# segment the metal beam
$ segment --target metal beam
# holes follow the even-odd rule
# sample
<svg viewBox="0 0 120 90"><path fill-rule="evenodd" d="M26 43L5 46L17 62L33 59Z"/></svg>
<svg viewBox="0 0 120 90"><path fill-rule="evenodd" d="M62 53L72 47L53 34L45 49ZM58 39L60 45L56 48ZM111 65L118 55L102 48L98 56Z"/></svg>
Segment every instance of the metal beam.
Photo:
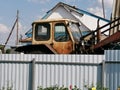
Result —
<svg viewBox="0 0 120 90"><path fill-rule="evenodd" d="M113 42L118 42L116 41L120 40L120 31L117 32L109 37L103 40L95 45L94 45L93 49L95 49L103 46Z"/></svg>

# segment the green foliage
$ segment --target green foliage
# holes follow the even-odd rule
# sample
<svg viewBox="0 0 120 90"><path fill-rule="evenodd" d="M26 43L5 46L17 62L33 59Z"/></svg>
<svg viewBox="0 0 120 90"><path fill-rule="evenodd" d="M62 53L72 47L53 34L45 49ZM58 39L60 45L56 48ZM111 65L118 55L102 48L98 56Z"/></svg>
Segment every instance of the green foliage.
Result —
<svg viewBox="0 0 120 90"><path fill-rule="evenodd" d="M109 90L108 88L104 87L103 88L103 89L102 88L102 85L99 83L97 83L96 89L98 90Z"/></svg>
<svg viewBox="0 0 120 90"><path fill-rule="evenodd" d="M7 49L6 52L8 55L10 53L10 49Z"/></svg>
<svg viewBox="0 0 120 90"><path fill-rule="evenodd" d="M43 88L42 86L38 86L37 89L38 90L70 90L68 88L63 86L61 87L60 87L56 85L54 86ZM74 90L82 90L76 87L78 86L73 86L75 87L71 89Z"/></svg>
<svg viewBox="0 0 120 90"><path fill-rule="evenodd" d="M44 88L41 86L39 86L38 85L37 90L68 90L68 88L63 87L65 86L60 87L56 85L54 86Z"/></svg>
<svg viewBox="0 0 120 90"><path fill-rule="evenodd" d="M78 88L77 88L76 84L72 90L82 90Z"/></svg>
<svg viewBox="0 0 120 90"><path fill-rule="evenodd" d="M7 87L3 86L0 90L13 90L13 84L11 84L10 86L9 81L6 86Z"/></svg>
<svg viewBox="0 0 120 90"><path fill-rule="evenodd" d="M1 90L13 90L12 87L12 86L8 87L4 88L6 87L2 87L2 89L0 89Z"/></svg>
<svg viewBox="0 0 120 90"><path fill-rule="evenodd" d="M102 85L99 83L97 83L96 88L96 90L110 90L108 88L104 87L102 89ZM89 90L93 89L91 88L95 86L94 85L92 83L90 86L88 85L83 86Z"/></svg>
<svg viewBox="0 0 120 90"><path fill-rule="evenodd" d="M3 51L4 47L3 45L0 45L0 50Z"/></svg>
<svg viewBox="0 0 120 90"><path fill-rule="evenodd" d="M3 47L3 45L0 45L0 49L4 48Z"/></svg>
<svg viewBox="0 0 120 90"><path fill-rule="evenodd" d="M93 83L89 86L90 85L85 85L83 86L89 90L93 89L91 88L94 87Z"/></svg>

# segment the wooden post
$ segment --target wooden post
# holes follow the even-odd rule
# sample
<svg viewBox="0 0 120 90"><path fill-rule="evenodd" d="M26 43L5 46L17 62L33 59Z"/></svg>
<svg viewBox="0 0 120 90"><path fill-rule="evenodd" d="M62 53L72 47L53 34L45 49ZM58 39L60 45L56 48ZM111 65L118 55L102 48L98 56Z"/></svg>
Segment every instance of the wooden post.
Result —
<svg viewBox="0 0 120 90"><path fill-rule="evenodd" d="M99 30L97 32L97 44L101 39L101 31ZM97 29L99 29L99 19L98 18L97 25Z"/></svg>
<svg viewBox="0 0 120 90"><path fill-rule="evenodd" d="M16 38L16 46L17 46L19 42L18 35L19 23L18 21L19 17L19 11L17 9L17 25Z"/></svg>

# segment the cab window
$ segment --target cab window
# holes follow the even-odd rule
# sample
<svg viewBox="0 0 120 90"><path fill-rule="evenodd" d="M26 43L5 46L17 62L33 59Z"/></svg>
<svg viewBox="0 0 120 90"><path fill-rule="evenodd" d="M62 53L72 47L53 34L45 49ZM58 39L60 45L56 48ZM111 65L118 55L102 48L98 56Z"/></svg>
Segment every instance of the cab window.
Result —
<svg viewBox="0 0 120 90"><path fill-rule="evenodd" d="M81 37L81 33L77 24L75 23L70 23L70 25L69 26L72 33L73 37L75 41L79 41L80 37Z"/></svg>
<svg viewBox="0 0 120 90"><path fill-rule="evenodd" d="M55 24L55 30L54 35L55 41L61 42L68 41L70 39L67 29L63 23L59 23Z"/></svg>
<svg viewBox="0 0 120 90"><path fill-rule="evenodd" d="M45 40L49 40L50 38L50 24L48 23L38 23L40 24L36 24L35 29L35 38L36 40L40 40L44 41Z"/></svg>

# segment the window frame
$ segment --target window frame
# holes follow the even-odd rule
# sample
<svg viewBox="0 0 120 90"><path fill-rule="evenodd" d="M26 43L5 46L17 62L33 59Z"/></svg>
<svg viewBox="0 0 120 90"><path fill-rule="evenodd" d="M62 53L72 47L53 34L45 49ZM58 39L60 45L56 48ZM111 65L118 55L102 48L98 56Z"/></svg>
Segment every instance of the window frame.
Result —
<svg viewBox="0 0 120 90"><path fill-rule="evenodd" d="M56 23L54 24L54 39L56 42L65 42L70 40L70 36L68 31L67 28L63 22L60 23ZM56 26L64 26L64 34L68 35L65 37L65 35L64 35L64 38L62 39L62 37L61 37L61 40L56 40L56 36L55 35L56 35ZM63 36L62 34L61 36ZM59 35L60 36L60 35ZM63 40L64 39L64 40Z"/></svg>
<svg viewBox="0 0 120 90"><path fill-rule="evenodd" d="M51 30L50 26L51 28L50 23L37 23L35 26L35 36L34 37L36 41L48 41L50 38L50 31L51 33L50 28ZM41 32L43 29L42 28L46 27L47 32L46 33L45 31L46 35L44 35L40 34L42 35L38 34L39 32L38 28L39 28L40 25L45 27L41 27Z"/></svg>

